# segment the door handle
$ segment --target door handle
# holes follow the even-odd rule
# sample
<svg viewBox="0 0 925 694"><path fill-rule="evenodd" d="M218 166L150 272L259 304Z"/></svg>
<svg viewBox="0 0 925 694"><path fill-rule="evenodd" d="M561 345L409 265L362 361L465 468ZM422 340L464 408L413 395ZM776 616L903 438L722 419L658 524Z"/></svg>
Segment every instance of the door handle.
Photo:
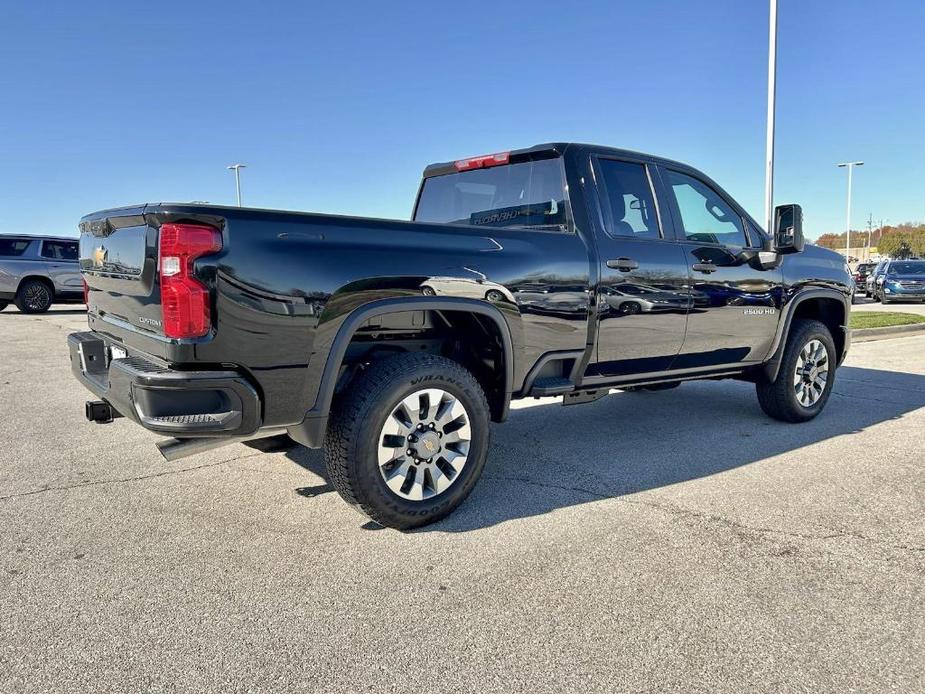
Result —
<svg viewBox="0 0 925 694"><path fill-rule="evenodd" d="M691 266L693 270L707 274L713 273L717 270L717 266L712 263L706 262L708 263L696 263Z"/></svg>
<svg viewBox="0 0 925 694"><path fill-rule="evenodd" d="M629 258L622 257L616 259L605 261L608 268L614 269L625 272L639 268L638 262Z"/></svg>

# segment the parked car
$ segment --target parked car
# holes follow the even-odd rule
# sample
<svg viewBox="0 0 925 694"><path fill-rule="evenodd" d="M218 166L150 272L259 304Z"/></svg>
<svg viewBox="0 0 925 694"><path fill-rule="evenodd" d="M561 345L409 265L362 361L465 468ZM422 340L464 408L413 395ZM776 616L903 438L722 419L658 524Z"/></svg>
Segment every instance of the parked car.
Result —
<svg viewBox="0 0 925 694"><path fill-rule="evenodd" d="M46 236L30 236L0 235L0 311L12 301L23 313L40 313L46 311L56 302L71 303L83 301L83 286L78 264L78 243L77 239Z"/></svg>
<svg viewBox="0 0 925 694"><path fill-rule="evenodd" d="M691 379L733 378L754 382L760 407L771 417L788 422L806 422L823 410L850 342L847 324L852 278L838 253L804 243L799 205L780 205L771 236L708 176L679 162L606 147L559 143L427 166L411 222L204 205L159 203L92 213L81 220L80 264L89 289L89 330L68 336L73 374L99 399L86 403L87 419L104 423L122 415L170 439L158 446L169 460L241 440L282 433L309 447L323 447L330 481L344 499L381 524L404 529L445 517L467 497L480 475L490 448L489 421L504 422L512 398L563 395L565 405L591 402L615 388L669 387ZM641 287L651 310L620 309L627 287ZM490 282L507 288L495 302L480 290ZM699 441L709 451L709 436L733 435L728 425Z"/></svg>
<svg viewBox="0 0 925 694"><path fill-rule="evenodd" d="M879 300L884 304L907 301L920 302L925 300L925 260L891 260L885 265L877 291Z"/></svg>
<svg viewBox="0 0 925 694"><path fill-rule="evenodd" d="M877 301L879 300L877 291L878 287L878 282L882 277L883 272L890 259L882 259L869 273L865 282L866 295Z"/></svg>
<svg viewBox="0 0 925 694"><path fill-rule="evenodd" d="M871 262L865 262L858 264L853 275L856 288L856 293L860 293L868 296L866 284L867 278L872 270L876 267L877 263Z"/></svg>

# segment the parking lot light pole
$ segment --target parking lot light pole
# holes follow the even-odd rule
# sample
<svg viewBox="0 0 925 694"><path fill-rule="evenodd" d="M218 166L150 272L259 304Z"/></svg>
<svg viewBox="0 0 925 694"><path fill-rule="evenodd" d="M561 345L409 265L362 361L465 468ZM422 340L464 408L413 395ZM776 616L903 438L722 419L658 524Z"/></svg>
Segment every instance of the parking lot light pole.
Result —
<svg viewBox="0 0 925 694"><path fill-rule="evenodd" d="M847 168L848 173L847 190L846 234L846 263L848 263L850 255L850 236L851 214L852 175L853 167L863 165L864 161L854 161L852 162L845 162L836 164L840 168Z"/></svg>
<svg viewBox="0 0 925 694"><path fill-rule="evenodd" d="M240 175L240 168L246 168L246 165L241 163L236 163L227 167L228 170L234 170L236 182L237 204L238 208L242 206L241 192Z"/></svg>
<svg viewBox="0 0 925 694"><path fill-rule="evenodd" d="M766 151L765 212L766 231L769 235L773 235L773 180L774 158L775 112L776 88L776 54L777 32L777 0L770 0L769 34L768 73Z"/></svg>

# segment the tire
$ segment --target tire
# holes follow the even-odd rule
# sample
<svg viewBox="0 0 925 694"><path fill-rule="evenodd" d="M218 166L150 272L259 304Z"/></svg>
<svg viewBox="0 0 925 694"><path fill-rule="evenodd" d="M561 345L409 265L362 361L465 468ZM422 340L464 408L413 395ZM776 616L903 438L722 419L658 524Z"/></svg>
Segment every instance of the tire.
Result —
<svg viewBox="0 0 925 694"><path fill-rule="evenodd" d="M813 320L797 320L792 324L776 380L755 383L759 403L763 411L772 418L793 423L809 421L818 415L825 406L831 394L835 378L836 356L834 342L828 329L823 323ZM813 402L801 402L798 392L799 386L795 383L797 368L804 350L814 343L820 345L825 351L826 377L818 397L813 387L803 382L804 393L808 391L812 394L805 399ZM821 357L817 363L822 364Z"/></svg>
<svg viewBox="0 0 925 694"><path fill-rule="evenodd" d="M9 302L5 301L0 301L0 311L3 311L9 304Z"/></svg>
<svg viewBox="0 0 925 694"><path fill-rule="evenodd" d="M484 467L489 445L489 407L482 389L472 374L457 363L443 357L427 354L401 354L375 363L335 400L325 440L325 460L330 482L346 502L353 505L380 525L403 530L430 524L448 515L465 500L474 487ZM421 392L442 390L440 413L456 400L440 427L439 419L428 413L428 418L438 423L437 429L418 428L414 422L430 403ZM420 404L419 410L404 408L401 418L393 416L405 400ZM425 444L433 457L420 463L414 463ZM457 442L447 444L443 437L457 439L469 435L468 445ZM457 419L457 404L462 406L462 417ZM412 443L405 440L418 434L422 435ZM410 420L410 424L399 424L402 418ZM437 491L437 483L445 485L444 489ZM469 427L456 426L464 420ZM387 460L380 465L381 453Z"/></svg>
<svg viewBox="0 0 925 694"><path fill-rule="evenodd" d="M22 313L33 314L46 312L51 307L53 300L53 290L46 282L36 279L28 279L21 283L17 292L15 300L15 304Z"/></svg>

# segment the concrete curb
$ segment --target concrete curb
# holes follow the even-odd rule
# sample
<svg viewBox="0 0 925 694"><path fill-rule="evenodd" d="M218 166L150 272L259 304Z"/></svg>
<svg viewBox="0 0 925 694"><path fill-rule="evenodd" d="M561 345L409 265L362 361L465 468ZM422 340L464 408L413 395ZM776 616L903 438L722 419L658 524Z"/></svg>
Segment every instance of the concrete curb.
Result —
<svg viewBox="0 0 925 694"><path fill-rule="evenodd" d="M852 342L862 342L901 337L919 334L925 334L925 323L903 325L860 329L855 329L851 331L851 336Z"/></svg>

